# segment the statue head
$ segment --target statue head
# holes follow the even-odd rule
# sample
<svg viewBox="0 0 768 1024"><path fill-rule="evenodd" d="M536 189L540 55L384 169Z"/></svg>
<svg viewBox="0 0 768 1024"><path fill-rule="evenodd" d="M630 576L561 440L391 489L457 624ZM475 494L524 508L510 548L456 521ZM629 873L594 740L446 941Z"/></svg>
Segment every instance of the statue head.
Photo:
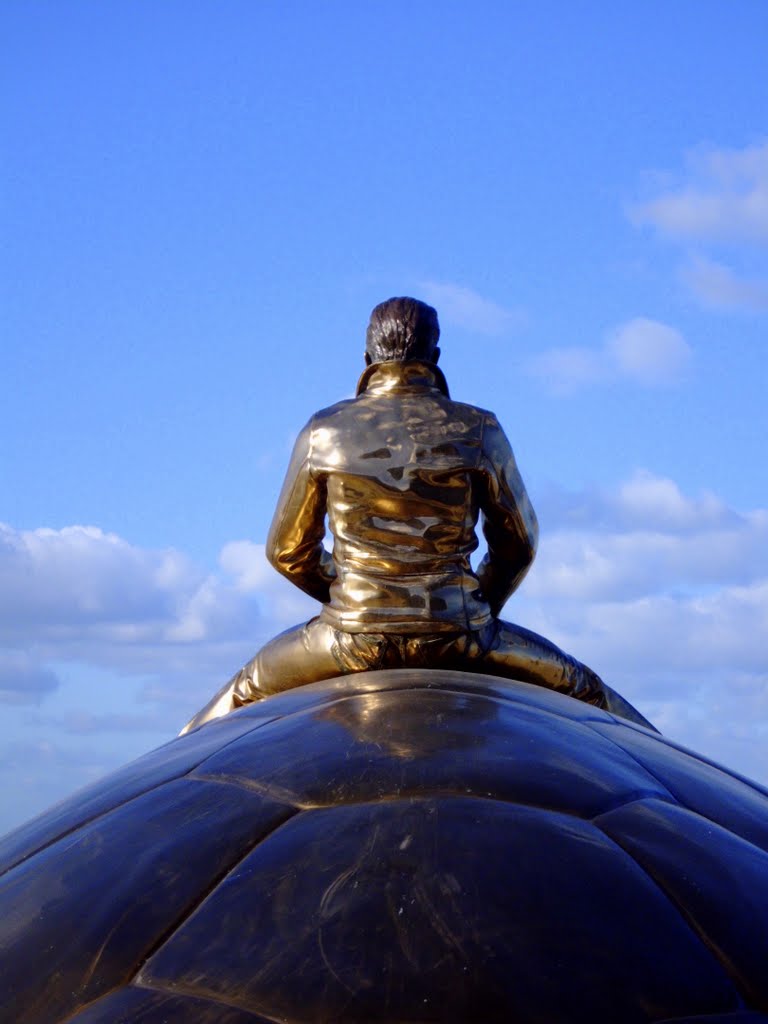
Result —
<svg viewBox="0 0 768 1024"><path fill-rule="evenodd" d="M367 364L389 361L405 362L415 360L438 363L440 351L437 345L440 331L436 309L414 298L401 297L390 299L376 306L372 311L367 331L365 360Z"/></svg>

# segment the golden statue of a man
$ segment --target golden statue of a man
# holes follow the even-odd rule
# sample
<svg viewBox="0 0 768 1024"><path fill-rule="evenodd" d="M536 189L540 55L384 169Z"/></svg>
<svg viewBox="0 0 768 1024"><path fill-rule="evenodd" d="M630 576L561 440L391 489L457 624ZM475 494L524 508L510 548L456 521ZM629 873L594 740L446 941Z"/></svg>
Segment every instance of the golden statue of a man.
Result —
<svg viewBox="0 0 768 1024"><path fill-rule="evenodd" d="M297 686L367 669L410 667L453 669L498 675L551 688L648 725L641 716L593 672L541 636L497 618L505 602L524 577L535 555L538 532L537 522L507 438L493 413L451 400L439 363L439 326L435 309L413 298L393 298L372 311L366 339L365 367L355 397L314 414L297 440L268 537L266 554L274 568L323 605L319 616L269 641L186 726L185 731L245 704ZM469 561L478 544L476 529L480 519L488 550L476 571ZM326 516L333 541L332 555L324 546Z"/></svg>

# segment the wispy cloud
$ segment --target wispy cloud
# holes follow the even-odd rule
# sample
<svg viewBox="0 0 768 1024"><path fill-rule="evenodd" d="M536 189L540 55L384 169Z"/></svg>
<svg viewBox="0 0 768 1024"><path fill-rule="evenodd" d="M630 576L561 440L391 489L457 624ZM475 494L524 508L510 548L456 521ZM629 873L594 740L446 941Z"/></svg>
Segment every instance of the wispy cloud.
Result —
<svg viewBox="0 0 768 1024"><path fill-rule="evenodd" d="M681 271L681 277L702 304L715 308L728 308L761 311L768 310L768 277L758 278L751 278L740 276L724 264L701 256L694 256Z"/></svg>
<svg viewBox="0 0 768 1024"><path fill-rule="evenodd" d="M680 278L703 307L758 311L768 310L768 268L765 264L765 248L768 243L768 140L739 149L700 147L687 154L684 171L673 180L666 174L667 184L652 195L627 207L628 216L635 225L652 227L668 240L685 248ZM739 266L744 257L748 257L749 271Z"/></svg>
<svg viewBox="0 0 768 1024"><path fill-rule="evenodd" d="M608 363L619 375L651 387L677 382L691 355L691 348L678 330L661 322L645 318L636 318L620 326L610 333L606 340L604 348Z"/></svg>
<svg viewBox="0 0 768 1024"><path fill-rule="evenodd" d="M686 240L732 240L768 243L768 141L740 149L699 148L688 154L686 172L682 180L661 194L630 206L629 215L636 224L653 226L670 237Z"/></svg>
<svg viewBox="0 0 768 1024"><path fill-rule="evenodd" d="M441 322L473 331L480 334L495 335L520 328L525 322L524 314L519 310L503 306L462 285L425 280L419 283L421 291L426 301L437 308Z"/></svg>
<svg viewBox="0 0 768 1024"><path fill-rule="evenodd" d="M599 347L576 346L551 349L530 360L527 369L530 374L543 380L554 394L568 394L589 385L614 382L623 379L645 387L667 386L678 382L691 358L691 349L681 333L669 325L646 318L635 318L611 330Z"/></svg>

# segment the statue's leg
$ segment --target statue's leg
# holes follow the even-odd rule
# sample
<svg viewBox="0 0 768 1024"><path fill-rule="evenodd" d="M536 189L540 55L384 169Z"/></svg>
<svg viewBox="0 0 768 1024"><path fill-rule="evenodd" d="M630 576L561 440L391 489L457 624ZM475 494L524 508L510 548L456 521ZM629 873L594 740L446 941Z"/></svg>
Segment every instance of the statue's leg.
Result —
<svg viewBox="0 0 768 1024"><path fill-rule="evenodd" d="M179 735L183 735L196 727L271 694L338 675L344 669L334 657L334 630L316 618L309 622L287 630L269 642L224 685L219 692L185 726Z"/></svg>
<svg viewBox="0 0 768 1024"><path fill-rule="evenodd" d="M274 638L260 650L253 662L255 670L251 677L250 691L253 695L251 699L257 699L297 687L337 676L345 670L336 655L336 631L321 619L315 618L304 625L290 629Z"/></svg>
<svg viewBox="0 0 768 1024"><path fill-rule="evenodd" d="M604 690L602 682L596 674L567 654L546 638L524 628L499 619L482 639L487 645L480 659L484 670L502 674L564 693L600 707L604 706Z"/></svg>
<svg viewBox="0 0 768 1024"><path fill-rule="evenodd" d="M523 627L500 620L480 637L479 654L475 663L476 670L501 675L542 686L564 693L649 728L655 728L633 706L607 685L590 668L564 652L549 640Z"/></svg>
<svg viewBox="0 0 768 1024"><path fill-rule="evenodd" d="M183 735L195 728L209 721L220 717L242 705L247 700L240 698L245 696L245 687L247 686L248 670L255 661L254 659L239 670L189 722L184 727L178 735Z"/></svg>

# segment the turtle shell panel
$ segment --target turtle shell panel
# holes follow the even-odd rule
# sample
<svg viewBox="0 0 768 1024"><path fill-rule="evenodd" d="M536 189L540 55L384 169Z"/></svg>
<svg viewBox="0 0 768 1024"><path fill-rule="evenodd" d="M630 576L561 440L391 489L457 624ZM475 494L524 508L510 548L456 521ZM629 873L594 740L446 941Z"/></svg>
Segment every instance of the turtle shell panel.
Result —
<svg viewBox="0 0 768 1024"><path fill-rule="evenodd" d="M142 969L141 983L199 993L289 1020L301 1020L307 992L312 992L329 1020L408 1021L418 1006L421 1020L440 1021L567 1020L575 1004L584 1020L644 1023L648 1003L674 1011L738 1009L739 1000L725 972L645 873L591 824L566 815L485 799L445 797L389 801L310 811L296 817L258 846Z"/></svg>
<svg viewBox="0 0 768 1024"><path fill-rule="evenodd" d="M683 805L714 821L764 850L768 851L768 817L766 810L768 799L760 787L668 743L658 740L647 730L617 729L613 724L595 723L592 727L618 744L648 770Z"/></svg>
<svg viewBox="0 0 768 1024"><path fill-rule="evenodd" d="M720 1014L669 1018L657 1022L657 1024L767 1024L768 1016L760 1013L744 1011L731 1014ZM159 1020L156 1024L163 1024Z"/></svg>
<svg viewBox="0 0 768 1024"><path fill-rule="evenodd" d="M14 1024L50 1023L130 979L139 964L192 909L208 891L257 841L296 811L231 785L175 780L138 798L77 830L12 869L0 881L1 943L3 1011Z"/></svg>
<svg viewBox="0 0 768 1024"><path fill-rule="evenodd" d="M288 691L179 738L24 827L3 843L8 869L0 879L0 1023L7 1024L241 1024L263 1021L413 1024L620 1022L624 1024L768 1023L767 919L768 797L757 788L677 748L655 734L564 696L521 683L459 672L400 671L366 673Z"/></svg>
<svg viewBox="0 0 768 1024"><path fill-rule="evenodd" d="M655 800L643 800L617 809L596 819L595 824L622 846L648 873L673 902L698 934L705 935L723 961L732 964L735 978L754 1006L768 1011L765 981L768 964L768 853L715 824L681 807Z"/></svg>
<svg viewBox="0 0 768 1024"><path fill-rule="evenodd" d="M191 735L188 742L181 744L174 740L141 757L101 780L86 787L0 839L0 874L27 857L84 824L167 781L183 776L213 752L221 750L227 743L262 724L262 720L229 717L210 723L210 727Z"/></svg>
<svg viewBox="0 0 768 1024"><path fill-rule="evenodd" d="M135 987L129 987L100 999L70 1019L66 1024L143 1024L217 1024L273 1024L267 1019L243 1010L196 997L174 993L159 992Z"/></svg>
<svg viewBox="0 0 768 1024"><path fill-rule="evenodd" d="M237 779L281 799L306 808L385 799L420 793L473 794L549 808L588 818L641 795L672 799L668 791L630 755L576 721L561 729L562 720L550 713L484 695L410 689L349 697L274 721L263 728L257 745L246 734L200 764L192 774L198 778Z"/></svg>

